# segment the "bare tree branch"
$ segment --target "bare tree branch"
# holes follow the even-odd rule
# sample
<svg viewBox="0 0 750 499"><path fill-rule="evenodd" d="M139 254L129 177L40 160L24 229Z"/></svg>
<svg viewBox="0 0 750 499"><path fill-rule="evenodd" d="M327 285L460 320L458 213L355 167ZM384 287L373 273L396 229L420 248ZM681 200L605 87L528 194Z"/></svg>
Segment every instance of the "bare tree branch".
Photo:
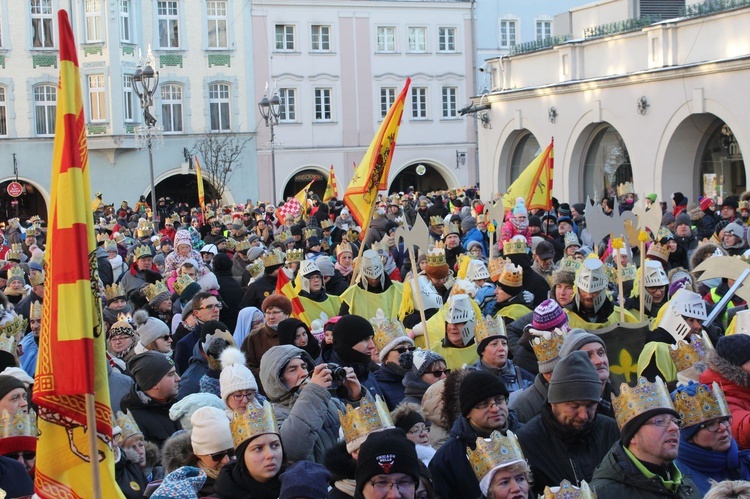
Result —
<svg viewBox="0 0 750 499"><path fill-rule="evenodd" d="M192 154L200 156L202 174L216 190L221 198L233 174L239 165L240 157L250 138L242 138L233 133L209 133L199 140L191 150Z"/></svg>

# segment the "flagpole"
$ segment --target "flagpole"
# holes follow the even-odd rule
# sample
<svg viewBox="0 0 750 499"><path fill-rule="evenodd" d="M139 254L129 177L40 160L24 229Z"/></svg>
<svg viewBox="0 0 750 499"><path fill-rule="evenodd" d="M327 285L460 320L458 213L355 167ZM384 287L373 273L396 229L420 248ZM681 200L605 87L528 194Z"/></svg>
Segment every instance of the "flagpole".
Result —
<svg viewBox="0 0 750 499"><path fill-rule="evenodd" d="M85 393L85 399L87 422L87 432L89 447L89 458L91 469L92 488L96 499L102 499L101 486L101 480L99 466L99 456L97 438L96 418L95 409L95 395L92 393Z"/></svg>
<svg viewBox="0 0 750 499"><path fill-rule="evenodd" d="M415 262L413 246L409 250L410 261L412 268L413 281L416 286L417 303L419 310L423 333L427 350L431 350L429 335L427 329L427 322L424 310L424 306L418 279L418 270Z"/></svg>
<svg viewBox="0 0 750 499"><path fill-rule="evenodd" d="M354 271L353 270L354 280L351 282L355 283L358 281L361 270L361 258L364 250L365 242L364 242L366 234L364 234L369 227L372 219L375 208L376 203L374 202L370 204L366 225L363 229L362 240L359 249L357 259L355 262ZM377 195L377 191L373 194Z"/></svg>

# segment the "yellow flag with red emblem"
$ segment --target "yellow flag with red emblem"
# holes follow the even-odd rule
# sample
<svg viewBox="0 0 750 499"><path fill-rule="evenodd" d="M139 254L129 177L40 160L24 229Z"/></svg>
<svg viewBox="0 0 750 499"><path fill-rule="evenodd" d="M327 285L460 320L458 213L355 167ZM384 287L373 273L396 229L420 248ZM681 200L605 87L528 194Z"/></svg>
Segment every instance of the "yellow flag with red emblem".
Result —
<svg viewBox="0 0 750 499"><path fill-rule="evenodd" d="M330 170L329 176L327 182L326 189L322 201L326 203L334 198L338 198L338 188L333 165L331 165Z"/></svg>

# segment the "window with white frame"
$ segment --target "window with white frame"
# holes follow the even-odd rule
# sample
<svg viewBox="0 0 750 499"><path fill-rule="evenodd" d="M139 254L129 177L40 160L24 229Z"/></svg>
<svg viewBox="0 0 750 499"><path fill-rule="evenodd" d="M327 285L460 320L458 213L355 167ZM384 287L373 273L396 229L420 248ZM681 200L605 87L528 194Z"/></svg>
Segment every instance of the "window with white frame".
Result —
<svg viewBox="0 0 750 499"><path fill-rule="evenodd" d="M224 49L228 48L227 22L228 22L227 5L227 0L211 0L206 3L207 11L208 39L208 47L214 49Z"/></svg>
<svg viewBox="0 0 750 499"><path fill-rule="evenodd" d="M279 91L280 104L279 111L279 122L292 122L296 121L296 89L292 88L280 88Z"/></svg>
<svg viewBox="0 0 750 499"><path fill-rule="evenodd" d="M536 20L536 41L542 41L551 37L552 35L552 20Z"/></svg>
<svg viewBox="0 0 750 499"><path fill-rule="evenodd" d="M517 20L511 19L501 19L500 22L500 47L508 48L516 45L517 35Z"/></svg>
<svg viewBox="0 0 750 499"><path fill-rule="evenodd" d="M327 25L311 25L311 50L317 52L328 52L331 50L330 39L330 33L331 27Z"/></svg>
<svg viewBox="0 0 750 499"><path fill-rule="evenodd" d="M102 7L101 0L85 0L85 37L87 43L98 42L103 41L102 12Z"/></svg>
<svg viewBox="0 0 750 499"><path fill-rule="evenodd" d="M133 41L132 24L131 26L132 20L131 16L132 10L132 0L119 0L120 37L121 42L129 43Z"/></svg>
<svg viewBox="0 0 750 499"><path fill-rule="evenodd" d="M439 52L456 52L456 28L452 27L438 27L438 48Z"/></svg>
<svg viewBox="0 0 750 499"><path fill-rule="evenodd" d="M295 51L295 25L279 24L275 26L275 49L278 51Z"/></svg>
<svg viewBox="0 0 750 499"><path fill-rule="evenodd" d="M32 31L32 46L35 48L54 48L53 17L52 0L30 0Z"/></svg>
<svg viewBox="0 0 750 499"><path fill-rule="evenodd" d="M162 1L157 1L157 13L159 36L159 44L160 48L179 48L180 44L179 33L179 18L178 3L176 0Z"/></svg>
<svg viewBox="0 0 750 499"><path fill-rule="evenodd" d="M136 121L136 98L132 84L132 75L123 75L123 121L131 123Z"/></svg>
<svg viewBox="0 0 750 499"><path fill-rule="evenodd" d="M91 75L88 77L90 113L90 122L102 122L107 120L106 103L105 76L101 74L96 75Z"/></svg>
<svg viewBox="0 0 750 499"><path fill-rule="evenodd" d="M35 126L36 135L41 136L50 136L54 135L55 129L56 107L56 85L39 85L34 88Z"/></svg>
<svg viewBox="0 0 750 499"><path fill-rule="evenodd" d="M427 87L412 87L411 91L412 105L412 119L427 119Z"/></svg>
<svg viewBox="0 0 750 499"><path fill-rule="evenodd" d="M408 48L409 52L426 52L426 47L427 27L408 27Z"/></svg>
<svg viewBox="0 0 750 499"><path fill-rule="evenodd" d="M332 121L332 88L314 88L314 111L315 121Z"/></svg>
<svg viewBox="0 0 750 499"><path fill-rule="evenodd" d="M230 88L228 84L222 83L217 83L209 85L209 99L210 119L211 131L226 131L230 130Z"/></svg>
<svg viewBox="0 0 750 499"><path fill-rule="evenodd" d="M392 26L379 26L377 29L377 52L396 52L396 27Z"/></svg>
<svg viewBox="0 0 750 499"><path fill-rule="evenodd" d="M442 117L445 119L457 118L457 87L450 86L442 87Z"/></svg>
<svg viewBox="0 0 750 499"><path fill-rule="evenodd" d="M8 136L7 108L6 95L6 91L5 87L0 87L0 136Z"/></svg>
<svg viewBox="0 0 750 499"><path fill-rule="evenodd" d="M161 103L162 123L165 133L178 133L183 131L183 95L182 86L175 84L167 84L161 86Z"/></svg>
<svg viewBox="0 0 750 499"><path fill-rule="evenodd" d="M391 106L395 102L396 94L396 87L382 87L380 90L380 110L381 118L385 118Z"/></svg>

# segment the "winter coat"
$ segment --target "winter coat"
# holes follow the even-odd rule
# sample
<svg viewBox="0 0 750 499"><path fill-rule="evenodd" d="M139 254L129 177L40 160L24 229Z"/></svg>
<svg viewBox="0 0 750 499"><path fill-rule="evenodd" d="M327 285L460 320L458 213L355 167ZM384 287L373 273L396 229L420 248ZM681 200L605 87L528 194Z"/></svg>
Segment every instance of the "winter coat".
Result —
<svg viewBox="0 0 750 499"><path fill-rule="evenodd" d="M466 233L462 240L462 246L467 250L469 242L476 241L482 244L482 257L488 257L489 253L489 242L488 235L486 231L481 231L475 227Z"/></svg>
<svg viewBox="0 0 750 499"><path fill-rule="evenodd" d="M147 395L138 389L137 385L133 385L129 393L121 400L121 410L126 413L129 411L143 434L145 440L154 443L160 447L172 434L181 429L181 424L177 421L172 421L169 416L169 410L174 401L164 402L158 402Z"/></svg>
<svg viewBox="0 0 750 499"><path fill-rule="evenodd" d="M283 465L276 475L268 481L262 483L257 481L252 478L244 465L244 460L236 460L223 466L215 482L213 497L221 499L276 499L279 495L281 488L281 483L279 477L285 470ZM240 444L237 449L238 455L242 456L247 446Z"/></svg>
<svg viewBox="0 0 750 499"><path fill-rule="evenodd" d="M192 466L183 466L168 474L163 480L161 484L150 497L150 499L191 499L200 497L199 492L206 480L207 476L202 470Z"/></svg>
<svg viewBox="0 0 750 499"><path fill-rule="evenodd" d="M376 378L370 369L370 365L364 365L356 363L343 361L334 350L324 350L321 353L321 357L317 359L316 364L329 363L334 363L340 366L349 367L353 368L362 387L366 389L373 397L378 396L384 399L384 394L379 385Z"/></svg>
<svg viewBox="0 0 750 499"><path fill-rule="evenodd" d="M214 272L219 286L219 294L224 306L220 312L220 316L219 320L227 326L229 331L234 331L240 307L240 303L243 297L243 291L240 284L232 275L231 270L214 268Z"/></svg>
<svg viewBox="0 0 750 499"><path fill-rule="evenodd" d="M590 485L599 498L656 499L670 498L679 499L698 499L703 496L689 477L682 476L676 491L671 491L666 488L659 477L648 478L642 473L625 453L621 441L617 440L596 469ZM677 468L672 465L673 471L678 472Z"/></svg>
<svg viewBox="0 0 750 499"><path fill-rule="evenodd" d="M583 430L574 432L560 425L554 417L550 404L545 404L540 413L519 430L517 434L521 447L530 466L534 480L533 490L538 494L543 493L545 486L556 486L566 479L575 483L585 479L588 483L592 479L594 471L612 446L619 438L619 431L615 420L606 416L596 415L592 422Z"/></svg>
<svg viewBox="0 0 750 499"><path fill-rule="evenodd" d="M405 394L405 388L403 382L406 371L399 366L390 363L381 365L380 369L374 372L374 376L385 398L384 399L389 409L392 410L404 400Z"/></svg>
<svg viewBox="0 0 750 499"><path fill-rule="evenodd" d="M263 275L251 283L241 301L239 308L241 309L250 306L256 307L260 309L265 298L274 293L276 288L277 278L266 273L263 274Z"/></svg>
<svg viewBox="0 0 750 499"><path fill-rule="evenodd" d="M706 494L711 486L711 481L719 482L725 480L750 480L750 450L739 451L736 441L732 440L730 448L724 452L709 450L698 446L683 437L680 442L678 459L673 462L684 476L688 477L694 482L700 493Z"/></svg>
<svg viewBox="0 0 750 499"><path fill-rule="evenodd" d="M449 439L437 452L430 462L429 469L433 478L434 489L437 497L441 499L470 499L483 497L479 486L479 482L466 455L466 447L476 448L476 440L478 436L466 417L460 417L454 424L451 430ZM509 429L515 433L518 429L518 421L514 412L510 410L508 418Z"/></svg>
<svg viewBox="0 0 750 499"><path fill-rule="evenodd" d="M188 368L181 374L181 379L179 385L176 401L181 400L189 395L200 391L200 380L208 371L208 362L201 351L199 345L194 345L193 354L190 359Z"/></svg>
<svg viewBox="0 0 750 499"><path fill-rule="evenodd" d="M366 234L364 238L364 244L368 245L368 247L374 243L381 241L386 234L386 227L389 222L388 218L382 217L375 217L371 221Z"/></svg>
<svg viewBox="0 0 750 499"><path fill-rule="evenodd" d="M509 351L513 352L512 359L515 364L532 375L538 374L538 362L530 343L532 337L527 331L527 326L531 326L533 319L533 312L520 317L506 326L506 332L508 337Z"/></svg>
<svg viewBox="0 0 750 499"><path fill-rule="evenodd" d="M344 404L339 400L332 397L329 391L313 383L308 383L300 390L293 392L282 383L279 374L292 358L301 357L307 361L309 373L313 371L314 363L307 353L300 349L291 345L282 345L271 349L264 355L260 370L260 379L266 389L266 395L271 402L278 422L287 460L291 462L306 460L322 463L327 450L335 445L339 437L340 425L338 411L345 412Z"/></svg>
<svg viewBox="0 0 750 499"><path fill-rule="evenodd" d="M532 385L516 395L509 401L509 407L515 411L521 423L527 423L539 414L546 401L549 383L544 379L543 374L537 374Z"/></svg>
<svg viewBox="0 0 750 499"><path fill-rule="evenodd" d="M111 406L112 411L115 415L120 409L120 403L122 399L130 390L134 384L133 379L117 370L113 368L111 364L107 362L107 369Z"/></svg>
<svg viewBox="0 0 750 499"><path fill-rule="evenodd" d="M0 488L6 493L8 498L27 497L31 497L34 493L34 486L32 478L29 475L24 465L16 460L9 457L0 456Z"/></svg>
<svg viewBox="0 0 750 499"><path fill-rule="evenodd" d="M469 368L476 370L484 370L499 377L510 393L512 393L530 387L534 381L534 376L514 364L511 360L507 360L505 365L501 368L494 368L482 362L481 357Z"/></svg>
<svg viewBox="0 0 750 499"><path fill-rule="evenodd" d="M258 383L260 393L265 395L265 389L259 376L260 361L264 354L271 348L279 345L278 335L276 330L263 324L251 331L251 332L241 345L241 351L245 354L247 367L251 370Z"/></svg>
<svg viewBox="0 0 750 499"><path fill-rule="evenodd" d="M696 235L698 240L709 239L713 236L717 224L720 219L720 215L716 211L704 210L704 214L702 218L696 222Z"/></svg>
<svg viewBox="0 0 750 499"><path fill-rule="evenodd" d="M335 269L334 274L325 284L326 293L330 295L336 296L340 296L349 286L349 281L343 277L339 270Z"/></svg>
<svg viewBox="0 0 750 499"><path fill-rule="evenodd" d="M199 341L201 334L202 324L198 323L195 327L179 340L177 342L173 349L173 357L178 374L183 375L187 370L190 364L190 360L194 354L194 350Z"/></svg>
<svg viewBox="0 0 750 499"><path fill-rule="evenodd" d="M422 406L425 416L425 420L431 424L431 428L429 436L431 446L435 449L439 449L450 437L450 426L443 416L442 410L443 408L443 398L444 380L440 380L427 391L422 399Z"/></svg>
<svg viewBox="0 0 750 499"><path fill-rule="evenodd" d="M750 375L739 366L732 364L714 352L710 352L707 359L708 369L700 374L699 381L710 386L715 381L721 386L726 397L727 403L733 418L732 433L740 449L750 449Z"/></svg>
<svg viewBox="0 0 750 499"><path fill-rule="evenodd" d="M403 401L409 403L413 403L421 406L422 399L426 391L430 385L415 374L413 370L409 369L406 373L403 379L404 392L405 396Z"/></svg>
<svg viewBox="0 0 750 499"><path fill-rule="evenodd" d="M120 458L115 464L115 479L122 492L126 499L142 499L147 484L147 480L139 465L126 458L124 454L120 454Z"/></svg>

